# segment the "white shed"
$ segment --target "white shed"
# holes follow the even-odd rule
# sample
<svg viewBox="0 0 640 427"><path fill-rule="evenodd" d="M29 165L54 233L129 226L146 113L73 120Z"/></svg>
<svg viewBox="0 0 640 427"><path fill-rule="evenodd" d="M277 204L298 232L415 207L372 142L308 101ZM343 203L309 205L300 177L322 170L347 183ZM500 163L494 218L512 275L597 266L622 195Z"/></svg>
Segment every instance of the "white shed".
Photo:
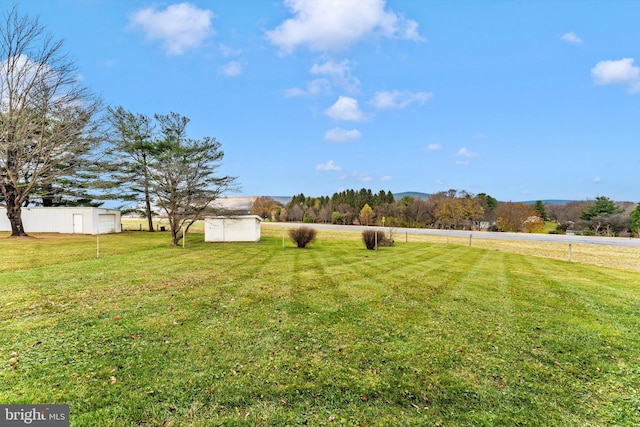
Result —
<svg viewBox="0 0 640 427"><path fill-rule="evenodd" d="M253 215L243 215L239 216L226 216L205 217L205 242L256 242L260 240L260 225L262 220L259 216Z"/></svg>
<svg viewBox="0 0 640 427"><path fill-rule="evenodd" d="M24 229L26 233L54 233L87 234L95 235L121 232L121 214L119 210L89 207L42 207L26 208L21 209ZM11 231L11 226L6 214L6 207L0 207L0 231Z"/></svg>

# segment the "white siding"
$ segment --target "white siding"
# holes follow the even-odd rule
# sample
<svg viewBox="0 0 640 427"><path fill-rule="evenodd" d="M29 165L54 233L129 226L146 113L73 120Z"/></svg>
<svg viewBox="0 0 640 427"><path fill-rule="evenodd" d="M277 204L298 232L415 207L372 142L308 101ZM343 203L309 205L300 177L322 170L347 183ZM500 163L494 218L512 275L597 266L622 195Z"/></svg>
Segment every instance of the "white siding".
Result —
<svg viewBox="0 0 640 427"><path fill-rule="evenodd" d="M262 220L260 217L253 215L226 217L205 217L205 242L256 242L260 240L260 224Z"/></svg>
<svg viewBox="0 0 640 427"><path fill-rule="evenodd" d="M99 234L121 232L120 217L120 212L116 210L86 207L57 207L47 208L40 207L36 208L22 208L22 217L24 229L28 233L52 233ZM11 231L10 223L6 215L6 208L0 206L0 231Z"/></svg>

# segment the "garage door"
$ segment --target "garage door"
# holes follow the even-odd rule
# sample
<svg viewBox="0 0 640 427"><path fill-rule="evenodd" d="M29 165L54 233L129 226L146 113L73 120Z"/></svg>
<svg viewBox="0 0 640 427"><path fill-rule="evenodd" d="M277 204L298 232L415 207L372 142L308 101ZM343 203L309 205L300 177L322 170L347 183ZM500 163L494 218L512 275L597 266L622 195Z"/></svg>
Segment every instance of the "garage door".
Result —
<svg viewBox="0 0 640 427"><path fill-rule="evenodd" d="M99 214L99 222L98 226L100 234L115 233L116 231L116 214Z"/></svg>

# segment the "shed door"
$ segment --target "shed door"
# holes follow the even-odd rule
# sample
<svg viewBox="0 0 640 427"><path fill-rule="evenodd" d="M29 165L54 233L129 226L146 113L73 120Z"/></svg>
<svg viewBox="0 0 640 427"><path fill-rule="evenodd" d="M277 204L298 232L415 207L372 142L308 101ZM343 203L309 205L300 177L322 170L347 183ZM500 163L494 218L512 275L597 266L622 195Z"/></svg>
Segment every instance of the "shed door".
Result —
<svg viewBox="0 0 640 427"><path fill-rule="evenodd" d="M116 218L115 214L100 214L98 218L99 222L98 226L99 234L114 233L116 232L115 225Z"/></svg>
<svg viewBox="0 0 640 427"><path fill-rule="evenodd" d="M73 233L78 234L82 234L83 232L83 218L82 214L73 214Z"/></svg>

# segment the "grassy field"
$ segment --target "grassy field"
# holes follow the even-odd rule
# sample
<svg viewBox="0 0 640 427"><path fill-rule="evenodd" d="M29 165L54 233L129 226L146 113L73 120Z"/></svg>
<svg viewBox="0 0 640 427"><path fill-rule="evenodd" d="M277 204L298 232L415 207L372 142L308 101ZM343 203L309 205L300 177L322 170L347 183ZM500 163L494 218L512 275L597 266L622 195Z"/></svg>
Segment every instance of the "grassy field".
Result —
<svg viewBox="0 0 640 427"><path fill-rule="evenodd" d="M144 231L148 230L148 224L146 219L142 218L136 218L126 217L121 219L122 229L124 231ZM168 219L157 217L153 219L154 229L158 232L162 226L167 230L169 230L169 223ZM189 231L199 233L204 233L204 221L198 221L192 225Z"/></svg>
<svg viewBox="0 0 640 427"><path fill-rule="evenodd" d="M0 403L69 403L72 426L348 425L352 426L437 425L631 426L640 424L640 272L517 254L506 250L432 241L397 241L396 246L367 252L357 233L319 232L319 240L303 251L287 241L283 250L281 230L266 227L258 244L204 244L201 234L189 234L185 249L170 247L168 233L128 233L100 236L98 253L96 236L39 235L36 239L0 240ZM609 257L608 249L600 247L599 260Z"/></svg>

